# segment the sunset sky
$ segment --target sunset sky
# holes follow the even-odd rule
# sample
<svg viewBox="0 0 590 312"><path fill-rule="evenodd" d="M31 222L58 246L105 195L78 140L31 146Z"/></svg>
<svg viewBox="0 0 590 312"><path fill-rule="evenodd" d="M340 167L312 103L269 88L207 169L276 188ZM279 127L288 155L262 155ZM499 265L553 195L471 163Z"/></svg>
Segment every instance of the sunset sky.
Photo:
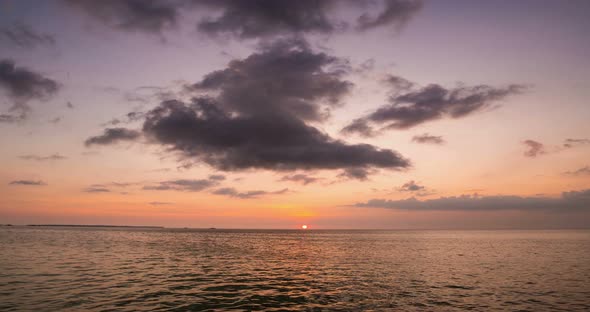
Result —
<svg viewBox="0 0 590 312"><path fill-rule="evenodd" d="M306 223L312 228L573 228L590 226L590 2L585 0L462 1L356 0L161 0L68 0L58 1L0 0L0 224L96 224L236 228L297 228Z"/></svg>

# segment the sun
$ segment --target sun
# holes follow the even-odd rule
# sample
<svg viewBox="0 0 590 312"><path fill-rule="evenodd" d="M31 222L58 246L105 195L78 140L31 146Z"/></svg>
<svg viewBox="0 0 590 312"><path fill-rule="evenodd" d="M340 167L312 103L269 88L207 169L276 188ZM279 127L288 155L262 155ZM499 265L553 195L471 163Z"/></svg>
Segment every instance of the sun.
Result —
<svg viewBox="0 0 590 312"><path fill-rule="evenodd" d="M302 224L301 229L305 230L309 227L307 225L303 225Z"/></svg>

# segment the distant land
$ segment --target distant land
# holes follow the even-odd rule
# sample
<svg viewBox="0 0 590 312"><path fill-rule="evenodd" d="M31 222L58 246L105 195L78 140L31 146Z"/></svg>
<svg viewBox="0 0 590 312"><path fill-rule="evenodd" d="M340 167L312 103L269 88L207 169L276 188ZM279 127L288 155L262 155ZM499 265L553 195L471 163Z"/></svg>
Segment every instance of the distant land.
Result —
<svg viewBox="0 0 590 312"><path fill-rule="evenodd" d="M86 225L66 224L29 224L25 226L38 227L96 227L117 228L165 228L162 226L141 226L119 225Z"/></svg>

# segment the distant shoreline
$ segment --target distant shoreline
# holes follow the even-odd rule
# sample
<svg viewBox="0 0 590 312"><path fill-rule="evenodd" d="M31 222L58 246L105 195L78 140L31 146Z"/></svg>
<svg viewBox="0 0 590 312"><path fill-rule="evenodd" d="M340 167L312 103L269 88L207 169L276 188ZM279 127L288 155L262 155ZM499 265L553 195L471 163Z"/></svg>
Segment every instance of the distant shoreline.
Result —
<svg viewBox="0 0 590 312"><path fill-rule="evenodd" d="M120 225L85 225L65 224L28 224L25 226L36 227L94 227L115 228L165 228L162 226L142 226Z"/></svg>

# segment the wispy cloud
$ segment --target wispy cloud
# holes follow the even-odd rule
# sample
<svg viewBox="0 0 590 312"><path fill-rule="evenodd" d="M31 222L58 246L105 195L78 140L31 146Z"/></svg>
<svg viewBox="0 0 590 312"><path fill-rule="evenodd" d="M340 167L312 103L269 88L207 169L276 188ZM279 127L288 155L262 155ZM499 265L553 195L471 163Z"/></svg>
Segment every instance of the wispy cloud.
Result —
<svg viewBox="0 0 590 312"><path fill-rule="evenodd" d="M67 157L56 153L51 155L45 156L31 154L18 156L18 158L23 160L40 161L52 161L63 160L67 159Z"/></svg>
<svg viewBox="0 0 590 312"><path fill-rule="evenodd" d="M8 184L12 185L16 185L33 186L43 186L48 184L40 180L14 180L16 181L12 181Z"/></svg>

